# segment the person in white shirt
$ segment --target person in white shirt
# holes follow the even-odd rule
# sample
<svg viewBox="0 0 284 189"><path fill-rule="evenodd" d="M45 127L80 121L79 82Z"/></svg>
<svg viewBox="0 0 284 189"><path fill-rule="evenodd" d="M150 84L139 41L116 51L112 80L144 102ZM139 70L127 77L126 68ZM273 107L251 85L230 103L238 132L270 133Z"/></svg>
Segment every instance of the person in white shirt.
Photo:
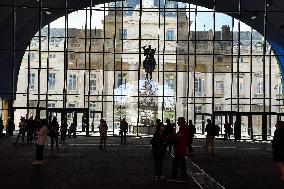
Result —
<svg viewBox="0 0 284 189"><path fill-rule="evenodd" d="M48 129L47 126L47 119L43 119L42 121L41 119L41 123L39 127L40 128L36 128L37 139L36 146L36 161L31 164L35 165L39 165L43 164L43 154L44 146L47 140Z"/></svg>

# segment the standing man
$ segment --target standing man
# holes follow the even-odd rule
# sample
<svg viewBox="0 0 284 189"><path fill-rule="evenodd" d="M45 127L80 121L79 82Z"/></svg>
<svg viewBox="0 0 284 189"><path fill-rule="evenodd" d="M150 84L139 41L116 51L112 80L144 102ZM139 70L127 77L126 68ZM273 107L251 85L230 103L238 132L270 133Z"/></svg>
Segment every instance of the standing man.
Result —
<svg viewBox="0 0 284 189"><path fill-rule="evenodd" d="M165 132L164 130L166 142L166 148L168 145L169 149L169 152L167 153L171 154L172 147L173 143L173 124L171 124L170 119L167 119L166 122L167 124L165 126Z"/></svg>
<svg viewBox="0 0 284 189"><path fill-rule="evenodd" d="M126 134L128 131L128 124L125 120L125 118L123 118L120 124L120 128L121 142L122 143L124 139L124 143L126 143Z"/></svg>
<svg viewBox="0 0 284 189"><path fill-rule="evenodd" d="M57 121L57 118L55 117L53 117L53 119L51 123L50 124L49 132L51 140L51 150L53 150L54 142L55 139L56 145L57 150L59 150L58 143L59 129L59 125Z"/></svg>
<svg viewBox="0 0 284 189"><path fill-rule="evenodd" d="M189 155L193 155L193 151L192 144L194 136L195 132L196 134L196 129L194 123L193 125L192 120L189 120L188 123L189 134L188 141L188 151Z"/></svg>
<svg viewBox="0 0 284 189"><path fill-rule="evenodd" d="M210 119L207 119L207 124L205 130L207 132L206 139L206 146L205 150L208 155L211 149L211 154L214 155L215 155L215 128L213 124L212 124Z"/></svg>
<svg viewBox="0 0 284 189"><path fill-rule="evenodd" d="M24 144L26 129L26 121L24 117L21 117L19 124L19 132L15 143L14 144L16 145L20 137L21 135L22 137L22 144Z"/></svg>
<svg viewBox="0 0 284 189"><path fill-rule="evenodd" d="M179 130L175 135L175 132L173 136L175 141L174 150L174 154L172 172L172 179L175 180L177 179L178 169L179 166L181 170L181 176L182 182L186 182L187 180L187 173L186 162L185 157L187 153L188 141L188 127L187 125L184 117L179 117L177 121L177 123L179 126Z"/></svg>
<svg viewBox="0 0 284 189"><path fill-rule="evenodd" d="M230 141L231 129L231 125L227 120L224 125L224 132L225 132L224 136L224 140L225 140L229 139Z"/></svg>
<svg viewBox="0 0 284 189"><path fill-rule="evenodd" d="M102 149L102 145L104 145L104 149L106 149L106 147L107 133L108 127L106 121L104 119L100 119L100 124L98 128L99 128L100 138L100 144L99 149Z"/></svg>

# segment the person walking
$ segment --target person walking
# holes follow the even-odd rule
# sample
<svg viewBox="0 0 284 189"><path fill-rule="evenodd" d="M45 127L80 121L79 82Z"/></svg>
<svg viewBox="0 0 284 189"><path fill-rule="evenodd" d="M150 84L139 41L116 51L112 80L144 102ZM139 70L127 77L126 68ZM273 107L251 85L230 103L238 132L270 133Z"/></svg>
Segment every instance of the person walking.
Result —
<svg viewBox="0 0 284 189"><path fill-rule="evenodd" d="M18 141L21 135L22 137L22 144L24 144L26 129L26 121L24 117L21 117L19 124L19 132L17 136L16 141L14 144L17 145Z"/></svg>
<svg viewBox="0 0 284 189"><path fill-rule="evenodd" d="M224 124L224 139L225 141L228 140L230 141L231 129L231 125L227 120Z"/></svg>
<svg viewBox="0 0 284 189"><path fill-rule="evenodd" d="M179 166L181 170L181 182L186 182L187 180L187 173L186 162L185 157L187 153L188 141L188 133L189 133L187 124L184 117L179 117L177 121L177 123L179 127L179 131L175 134L175 132L173 136L175 141L174 148L174 154L172 172L172 180L176 182L178 171Z"/></svg>
<svg viewBox="0 0 284 189"><path fill-rule="evenodd" d="M59 129L59 125L57 121L57 118L55 117L54 116L50 124L49 125L49 133L51 140L51 149L52 151L54 146L54 142L55 140L57 150L59 150L58 143Z"/></svg>
<svg viewBox="0 0 284 189"><path fill-rule="evenodd" d="M272 140L273 160L278 163L277 164L279 170L280 176L280 181L283 182L284 182L284 121L277 121L276 126L275 124L276 129L274 133L273 142Z"/></svg>
<svg viewBox="0 0 284 189"><path fill-rule="evenodd" d="M43 158L44 146L47 140L48 129L47 126L47 119L43 119L41 122L41 124L37 125L36 132L37 137L36 146L36 161L35 161L31 164L36 165L42 165L43 163Z"/></svg>
<svg viewBox="0 0 284 189"><path fill-rule="evenodd" d="M126 118L123 118L120 124L120 129L121 143L124 141L125 144L126 142L126 134L128 131L128 124L125 119Z"/></svg>
<svg viewBox="0 0 284 189"><path fill-rule="evenodd" d="M100 138L100 144L99 148L102 149L102 144L105 150L106 148L107 133L108 127L105 120L104 119L100 119L100 124L98 128L99 128Z"/></svg>
<svg viewBox="0 0 284 189"><path fill-rule="evenodd" d="M211 154L214 155L215 155L215 135L216 133L214 125L212 124L210 119L207 119L207 124L205 130L207 132L206 139L206 145L205 150L208 155L211 150Z"/></svg>
<svg viewBox="0 0 284 189"><path fill-rule="evenodd" d="M156 125L156 130L153 135L151 142L152 146L152 150L154 162L155 172L155 180L163 179L166 178L162 175L163 169L163 165L164 157L166 149L165 141L165 137L163 132L162 129L163 124L161 122Z"/></svg>
<svg viewBox="0 0 284 189"><path fill-rule="evenodd" d="M171 154L173 143L173 125L170 121L170 119L168 119L167 118L165 127L164 131L165 135L165 139L166 147L168 147L168 153Z"/></svg>
<svg viewBox="0 0 284 189"><path fill-rule="evenodd" d="M193 125L192 120L189 120L188 123L188 128L189 132L188 137L188 151L189 155L193 155L193 150L192 145L195 132L196 134L196 129L194 123Z"/></svg>

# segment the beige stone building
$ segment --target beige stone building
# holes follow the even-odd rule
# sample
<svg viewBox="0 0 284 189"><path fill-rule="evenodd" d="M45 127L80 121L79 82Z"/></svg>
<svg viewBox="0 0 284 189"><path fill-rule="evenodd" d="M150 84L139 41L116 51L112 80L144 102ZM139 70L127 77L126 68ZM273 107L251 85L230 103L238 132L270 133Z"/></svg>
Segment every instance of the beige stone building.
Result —
<svg viewBox="0 0 284 189"><path fill-rule="evenodd" d="M263 62L263 46L260 39L256 39L254 45L246 44L239 45L232 38L232 33L229 26L224 26L217 31L189 31L191 23L185 11L185 6L179 9L175 15L162 15L151 1L142 8L153 8L143 10L141 17L138 4L131 15L119 13L115 14L111 8L103 21L104 29L83 30L75 29L67 29L68 40L64 40L61 29L61 39L55 34L51 37L49 43L47 37L41 37L41 51L39 51L39 37L31 41L30 50L24 57L19 75L17 98L14 105L16 107L15 120L19 120L20 116L25 116L28 110L16 108L28 107L36 107L39 100L40 107L59 108L87 108L91 111L98 111L94 118L91 114L89 123L97 123L101 113L116 133L118 128L118 123L121 117L125 117L131 125L150 125L155 118L170 119L174 121L176 117L183 116L196 121L197 131L202 133L201 116L195 113L209 115L214 111L260 112L264 110L272 112L281 112L282 108L276 98L282 94L280 73L276 59L269 55L270 47L267 47L267 56ZM156 49L155 58L157 63L151 85L145 84L145 72L141 65L144 58L142 46L150 45ZM255 116L253 122L256 132L260 132L261 119ZM247 132L247 119L242 120L244 136ZM216 117L216 124L224 123L224 117ZM69 123L73 121L71 112L68 116ZM35 110L30 110L29 115L35 114ZM276 118L271 118L271 123L274 124ZM266 98L264 107L263 103L264 93ZM262 62L266 63L264 68ZM82 115L78 115L80 120Z"/></svg>

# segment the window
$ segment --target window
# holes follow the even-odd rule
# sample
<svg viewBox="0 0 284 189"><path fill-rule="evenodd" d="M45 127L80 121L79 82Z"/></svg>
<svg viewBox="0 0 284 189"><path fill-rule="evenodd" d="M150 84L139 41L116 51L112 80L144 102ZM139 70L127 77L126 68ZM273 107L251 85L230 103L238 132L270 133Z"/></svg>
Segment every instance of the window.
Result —
<svg viewBox="0 0 284 189"><path fill-rule="evenodd" d="M201 78L196 78L195 81L195 96L201 96L203 91L203 79Z"/></svg>
<svg viewBox="0 0 284 189"><path fill-rule="evenodd" d="M166 83L170 89L174 89L174 75L172 74L167 74L166 77Z"/></svg>
<svg viewBox="0 0 284 189"><path fill-rule="evenodd" d="M48 102L48 108L55 108L55 103L53 102Z"/></svg>
<svg viewBox="0 0 284 189"><path fill-rule="evenodd" d="M240 80L239 83L239 94L243 95L244 93L244 85L243 80Z"/></svg>
<svg viewBox="0 0 284 189"><path fill-rule="evenodd" d="M166 34L166 40L174 40L174 30L168 30Z"/></svg>
<svg viewBox="0 0 284 189"><path fill-rule="evenodd" d="M77 78L75 74L70 74L69 77L68 89L71 90L75 91L76 89L77 91Z"/></svg>
<svg viewBox="0 0 284 189"><path fill-rule="evenodd" d="M51 53L48 55L49 59L53 59L56 58L56 54L52 53Z"/></svg>
<svg viewBox="0 0 284 189"><path fill-rule="evenodd" d="M258 80L256 84L256 94L263 94L263 83L262 79L258 79Z"/></svg>
<svg viewBox="0 0 284 189"><path fill-rule="evenodd" d="M119 39L127 39L128 35L127 34L127 29L119 29Z"/></svg>
<svg viewBox="0 0 284 189"><path fill-rule="evenodd" d="M244 82L242 78L240 78L239 81L239 88L237 88L237 81L235 81L236 83L235 82L234 93L237 94L238 94L238 90L239 90L239 94L242 95L244 94ZM235 78L236 80L238 79L236 78Z"/></svg>
<svg viewBox="0 0 284 189"><path fill-rule="evenodd" d="M196 106L194 107L195 113L202 113L202 106Z"/></svg>
<svg viewBox="0 0 284 189"><path fill-rule="evenodd" d="M30 73L29 78L29 88L31 89L35 89L35 73Z"/></svg>
<svg viewBox="0 0 284 189"><path fill-rule="evenodd" d="M223 81L216 81L215 84L215 90L216 94L223 94L224 90L224 88Z"/></svg>
<svg viewBox="0 0 284 189"><path fill-rule="evenodd" d="M214 111L222 111L222 105L215 105L214 107Z"/></svg>
<svg viewBox="0 0 284 189"><path fill-rule="evenodd" d="M50 90L54 90L55 88L56 78L55 77L55 73L49 73L48 80L48 89Z"/></svg>
<svg viewBox="0 0 284 189"><path fill-rule="evenodd" d="M89 108L90 112L92 111L96 111L96 104L94 102L90 102ZM94 114L92 113L90 113L90 118L93 118Z"/></svg>
<svg viewBox="0 0 284 189"><path fill-rule="evenodd" d="M96 74L91 74L90 77L90 91L91 93L95 91L96 89Z"/></svg>

